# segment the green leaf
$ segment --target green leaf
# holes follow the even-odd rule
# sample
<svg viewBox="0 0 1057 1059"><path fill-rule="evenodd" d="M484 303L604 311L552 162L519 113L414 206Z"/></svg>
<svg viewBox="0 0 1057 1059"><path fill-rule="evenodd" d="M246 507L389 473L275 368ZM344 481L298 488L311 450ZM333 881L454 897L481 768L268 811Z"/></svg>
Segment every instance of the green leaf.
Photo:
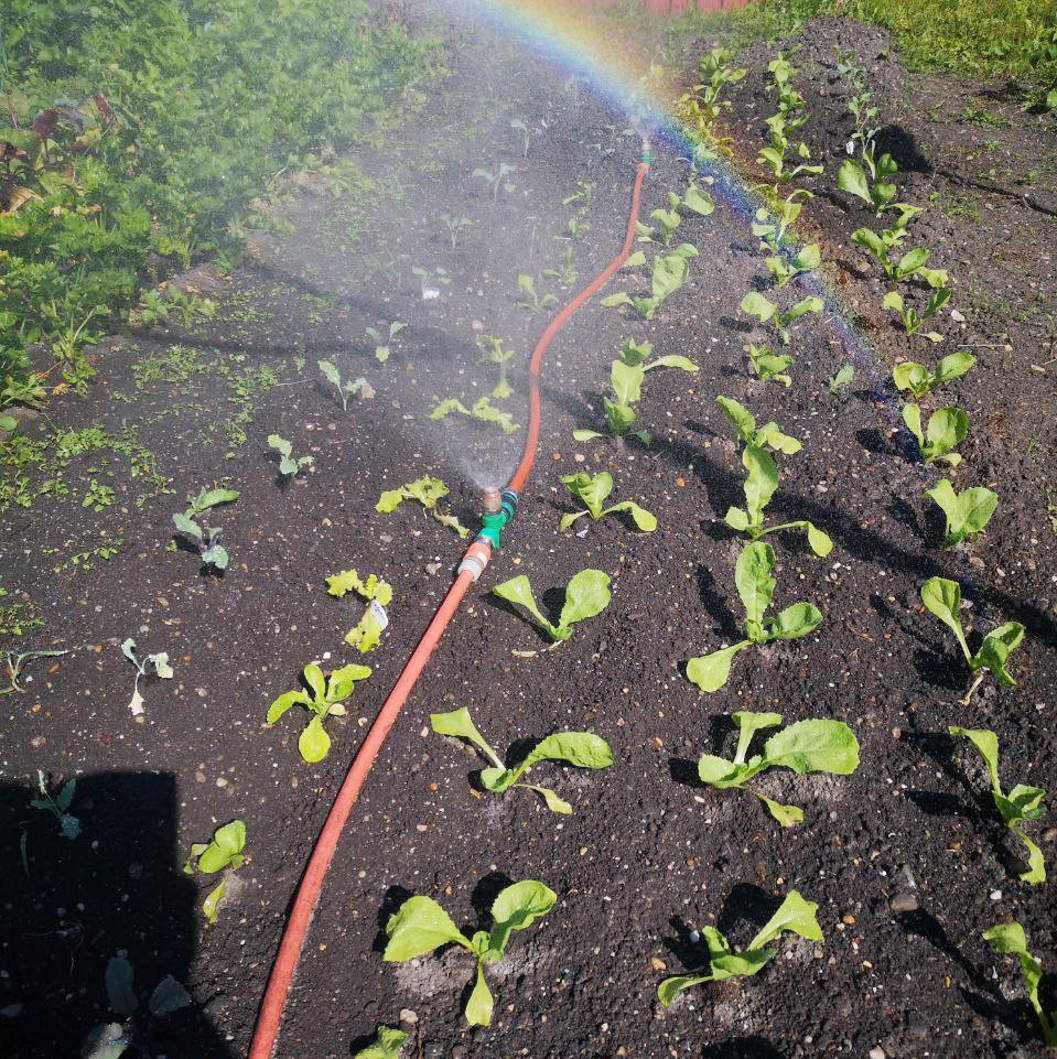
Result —
<svg viewBox="0 0 1057 1059"><path fill-rule="evenodd" d="M733 529L740 532L744 532L749 528L750 522L748 513L744 510L735 506L731 506L724 517L724 522Z"/></svg>
<svg viewBox="0 0 1057 1059"><path fill-rule="evenodd" d="M721 649L706 655L688 659L686 674L688 679L706 693L715 692L727 682L732 661L735 654L749 645L751 641L745 640L726 648Z"/></svg>
<svg viewBox="0 0 1057 1059"><path fill-rule="evenodd" d="M603 405L610 433L615 436L619 436L627 431L634 422L636 417L634 410L628 406L613 402L607 398L603 398Z"/></svg>
<svg viewBox="0 0 1057 1059"><path fill-rule="evenodd" d="M965 539L974 540L987 524L997 507L998 498L995 493L985 487L971 487L958 494L948 479L941 479L926 494L943 510L946 520L944 545L950 547Z"/></svg>
<svg viewBox="0 0 1057 1059"><path fill-rule="evenodd" d="M942 577L932 577L923 584L920 594L923 603L927 610L942 621L955 635L968 662L971 656L960 621L961 591L957 582Z"/></svg>
<svg viewBox="0 0 1057 1059"><path fill-rule="evenodd" d="M434 900L426 896L411 896L388 920L385 930L388 941L382 959L388 962L401 962L424 955L446 944L456 943L472 951L471 944L455 925L445 910Z"/></svg>
<svg viewBox="0 0 1057 1059"><path fill-rule="evenodd" d="M694 373L699 371L699 366L687 357L680 355L665 355L657 358L644 366L647 371L662 367L676 368L687 372Z"/></svg>
<svg viewBox="0 0 1057 1059"><path fill-rule="evenodd" d="M580 442L597 439L605 436L601 433L593 430L580 428L582 429L577 429L572 432L573 439Z"/></svg>
<svg viewBox="0 0 1057 1059"><path fill-rule="evenodd" d="M524 607L548 633L554 641L568 638L568 631L564 632L557 626L551 624L543 615L537 605L533 595L528 577L524 575L520 575L493 587L492 592L501 598Z"/></svg>
<svg viewBox="0 0 1057 1059"><path fill-rule="evenodd" d="M817 314L821 312L824 306L823 300L816 296L809 296L795 303L785 312L781 314L781 320L783 324L787 324L807 314Z"/></svg>
<svg viewBox="0 0 1057 1059"><path fill-rule="evenodd" d="M501 760L476 727L467 708L463 707L446 713L430 714L430 721L433 731L439 734L466 739L476 747L500 770L505 771Z"/></svg>
<svg viewBox="0 0 1057 1059"><path fill-rule="evenodd" d="M690 185L687 190L682 200L682 206L701 216L709 215L715 210L714 201L709 193L695 185Z"/></svg>
<svg viewBox="0 0 1057 1059"><path fill-rule="evenodd" d="M764 614L771 602L776 582L771 575L775 561L775 553L769 544L762 542L754 542L744 547L738 557L735 568L735 584L739 595L745 608L747 622L761 622Z"/></svg>
<svg viewBox="0 0 1057 1059"><path fill-rule="evenodd" d="M833 541L824 531L820 530L811 523L806 521L804 524L807 534L808 544L813 553L820 557L825 557L829 555L833 548Z"/></svg>
<svg viewBox="0 0 1057 1059"><path fill-rule="evenodd" d="M919 248L907 252L900 259L894 270L896 279L903 279L909 276L925 265L930 255L927 249Z"/></svg>
<svg viewBox="0 0 1057 1059"><path fill-rule="evenodd" d="M755 437L754 443L760 447L768 447L788 455L795 454L803 449L800 441L783 433L775 422L771 421L760 428Z"/></svg>
<svg viewBox="0 0 1057 1059"><path fill-rule="evenodd" d="M236 501L241 495L240 491L226 488L217 488L209 490L202 490L192 503L196 513L200 513L212 507Z"/></svg>
<svg viewBox="0 0 1057 1059"><path fill-rule="evenodd" d="M641 384L643 380L645 368L641 365L629 365L618 359L612 362L611 369L611 384L618 403L627 406L639 401L641 396Z"/></svg>
<svg viewBox="0 0 1057 1059"><path fill-rule="evenodd" d="M925 440L921 425L921 414L920 409L916 404L908 403L903 407L902 414L903 421L909 431L918 442L919 449L924 453L925 444Z"/></svg>
<svg viewBox="0 0 1057 1059"><path fill-rule="evenodd" d="M1039 885L1046 881L1047 876L1045 866L1044 856L1041 850L1020 828L1010 825L1010 829L1021 840L1027 851L1027 859L1028 867L1026 871L1019 873L1019 879L1031 885Z"/></svg>
<svg viewBox="0 0 1057 1059"><path fill-rule="evenodd" d="M967 431L968 423L968 416L962 409L951 407L939 408L930 418L927 428L927 443L921 450L927 462L933 462L952 450L962 441Z"/></svg>
<svg viewBox="0 0 1057 1059"><path fill-rule="evenodd" d="M793 805L782 804L767 797L756 791L751 791L764 804L774 819L784 828L791 827L802 822L804 813L802 809Z"/></svg>
<svg viewBox="0 0 1057 1059"><path fill-rule="evenodd" d="M490 948L500 954L504 951L511 931L526 929L538 918L548 913L556 903L556 894L542 882L529 879L514 883L500 891L492 905L491 912L494 922L490 932Z"/></svg>
<svg viewBox="0 0 1057 1059"><path fill-rule="evenodd" d="M266 724L270 726L275 724L293 705L298 704L307 705L309 701L308 697L303 691L297 690L281 694L269 707L266 718Z"/></svg>
<svg viewBox="0 0 1057 1059"><path fill-rule="evenodd" d="M739 953L726 953L712 958L712 976L714 980L720 981L735 977L746 977L755 975L772 960L775 954L773 950L755 949L747 949Z"/></svg>
<svg viewBox="0 0 1057 1059"><path fill-rule="evenodd" d="M619 292L605 297L600 300L600 305L604 307L613 307L627 304L628 305L632 304L632 300L626 292Z"/></svg>
<svg viewBox="0 0 1057 1059"><path fill-rule="evenodd" d="M651 532L657 528L657 519L653 514L634 502L630 501L624 501L605 509L602 514L613 514L625 511L629 513L637 529L643 532Z"/></svg>
<svg viewBox="0 0 1057 1059"><path fill-rule="evenodd" d="M758 950L784 932L792 932L805 939L815 941L823 941L823 935L816 918L818 904L804 899L797 890L791 890L770 920L761 929L748 945L747 950Z"/></svg>
<svg viewBox="0 0 1057 1059"><path fill-rule="evenodd" d="M270 434L267 439L268 445L282 456L289 457L292 451L292 443L288 440L276 434Z"/></svg>
<svg viewBox="0 0 1057 1059"><path fill-rule="evenodd" d="M978 652L970 660L970 669L975 672L982 668L988 669L1001 686L1015 686L1016 682L1005 668L1010 654L1022 641L1025 630L1022 624L1015 622L1008 622L987 634Z"/></svg>
<svg viewBox="0 0 1057 1059"><path fill-rule="evenodd" d="M777 305L758 292L752 291L745 294L739 306L742 312L756 317L764 324L777 314Z"/></svg>
<svg viewBox="0 0 1057 1059"><path fill-rule="evenodd" d="M317 365L324 378L332 384L340 389L341 383L340 375L336 367L332 362L325 360L318 360Z"/></svg>
<svg viewBox="0 0 1057 1059"><path fill-rule="evenodd" d="M775 727L781 724L783 719L782 715L774 712L739 711L732 714L732 720L739 730L739 737L734 760L736 764L744 764L753 735L758 731Z"/></svg>
<svg viewBox="0 0 1057 1059"><path fill-rule="evenodd" d="M765 509L778 487L778 474L775 461L764 449L753 444L746 444L742 454L742 462L748 474L743 486L750 524L754 526L762 525Z"/></svg>
<svg viewBox="0 0 1057 1059"><path fill-rule="evenodd" d="M148 1009L153 1016L162 1017L192 1005L192 999L185 988L171 975L167 975L159 982L150 995L148 1002Z"/></svg>
<svg viewBox="0 0 1057 1059"><path fill-rule="evenodd" d="M96 1025L86 1037L79 1053L82 1059L122 1059L131 1043L131 1039L119 1022Z"/></svg>
<svg viewBox="0 0 1057 1059"><path fill-rule="evenodd" d="M688 276L689 268L686 254L681 252L663 254L655 260L652 272L652 294L655 299L662 301L684 285Z"/></svg>
<svg viewBox="0 0 1057 1059"><path fill-rule="evenodd" d="M133 987L134 973L132 966L126 958L119 956L109 958L105 972L105 985L110 1009L116 1014L123 1016L131 1015L139 1004Z"/></svg>
<svg viewBox="0 0 1057 1059"><path fill-rule="evenodd" d="M947 355L939 360L936 371L936 378L938 382L947 382L966 374L976 364L976 357L966 352L958 352Z"/></svg>
<svg viewBox="0 0 1057 1059"><path fill-rule="evenodd" d="M182 513L174 513L172 516L173 523L177 531L188 535L199 541L203 540L203 531L197 522Z"/></svg>
<svg viewBox="0 0 1057 1059"><path fill-rule="evenodd" d="M314 763L323 759L330 749L331 741L323 726L322 718L317 714L311 718L299 737L298 747L303 760L309 763Z"/></svg>
<svg viewBox="0 0 1057 1059"><path fill-rule="evenodd" d="M551 811L563 815L571 815L573 810L570 804L558 796L556 792L548 788L536 785L524 783L517 783L512 785L514 786L534 791L543 798L547 808Z"/></svg>
<svg viewBox="0 0 1057 1059"><path fill-rule="evenodd" d="M218 909L226 894L227 881L224 879L205 897L202 908L206 918L210 924L215 924L218 917Z"/></svg>
<svg viewBox="0 0 1057 1059"><path fill-rule="evenodd" d="M403 1031L385 1026L378 1026L376 1033L376 1041L357 1052L353 1059L400 1059L400 1053L403 1045L409 1039L409 1035Z"/></svg>
<svg viewBox="0 0 1057 1059"><path fill-rule="evenodd" d="M590 511L586 510L567 514L562 517L559 522L558 527L558 532L564 532L579 519L586 515L591 515Z"/></svg>
<svg viewBox="0 0 1057 1059"><path fill-rule="evenodd" d="M728 418L734 428L737 435L745 444L754 444L756 436L756 422L754 416L742 405L736 400L723 396L717 396L716 401Z"/></svg>
<svg viewBox="0 0 1057 1059"><path fill-rule="evenodd" d="M522 762L523 766L528 767L542 760L564 761L577 767L592 769L606 768L613 764L612 754L608 745L601 737L589 732L559 732L546 737L537 744Z"/></svg>
<svg viewBox="0 0 1057 1059"><path fill-rule="evenodd" d="M356 664L348 664L333 671L328 680L325 701L330 704L342 702L351 695L357 682L365 679L371 675L372 670L368 666Z"/></svg>
<svg viewBox="0 0 1057 1059"><path fill-rule="evenodd" d="M657 996L660 1003L664 1006L670 1006L678 994L692 986L709 982L715 980L712 974L707 975L675 976L664 979L658 987Z"/></svg>
<svg viewBox="0 0 1057 1059"><path fill-rule="evenodd" d="M873 203L868 180L865 172L859 163L851 159L845 159L837 170L837 184L840 189L858 197L871 206Z"/></svg>
<svg viewBox="0 0 1057 1059"><path fill-rule="evenodd" d="M920 398L928 393L936 381L922 364L911 361L905 361L895 366L892 375L894 384L899 391L908 391L916 398Z"/></svg>
<svg viewBox="0 0 1057 1059"><path fill-rule="evenodd" d="M793 723L768 739L764 745L763 758L767 767L787 767L800 774L815 772L826 772L837 775L850 775L859 765L858 741L850 728L842 722L829 719L809 719Z"/></svg>
<svg viewBox="0 0 1057 1059"><path fill-rule="evenodd" d="M698 777L702 783L717 789L727 789L740 786L750 776L750 770L738 765L733 762L715 755L702 754L698 762Z"/></svg>
<svg viewBox="0 0 1057 1059"><path fill-rule="evenodd" d="M1019 922L997 924L982 932L983 938L990 943L993 949L998 953L1005 954L1028 955L1026 936L1023 928Z"/></svg>
<svg viewBox="0 0 1057 1059"><path fill-rule="evenodd" d="M217 570L222 570L227 568L229 561L229 556L225 548L218 544L213 544L202 553L201 558L203 563L214 566Z"/></svg>
<svg viewBox="0 0 1057 1059"><path fill-rule="evenodd" d="M235 819L217 829L214 834L213 841L230 859L241 853L244 849L246 837L246 830L244 822L240 819Z"/></svg>
<svg viewBox="0 0 1057 1059"><path fill-rule="evenodd" d="M394 511L401 504L405 497L403 487L392 490L383 491L376 505L375 511L386 513Z"/></svg>
<svg viewBox="0 0 1057 1059"><path fill-rule="evenodd" d="M476 970L476 982L466 1005L465 1016L468 1024L472 1026L486 1026L490 1025L493 1013L494 1003L492 995L485 980L482 965L478 962Z"/></svg>
<svg viewBox="0 0 1057 1059"><path fill-rule="evenodd" d="M823 616L814 605L804 602L800 602L783 609L772 619L766 623L767 635L768 639L786 640L803 637L814 631L823 620Z"/></svg>
<svg viewBox="0 0 1057 1059"><path fill-rule="evenodd" d="M593 519L597 519L601 516L604 502L612 491L613 485L612 475L606 470L592 476L584 472L560 477L562 482L571 494L585 504Z"/></svg>
<svg viewBox="0 0 1057 1059"><path fill-rule="evenodd" d="M586 569L576 574L567 585L564 605L558 623L559 629L568 629L574 624L601 613L610 602L611 594L609 589L610 577L600 570Z"/></svg>

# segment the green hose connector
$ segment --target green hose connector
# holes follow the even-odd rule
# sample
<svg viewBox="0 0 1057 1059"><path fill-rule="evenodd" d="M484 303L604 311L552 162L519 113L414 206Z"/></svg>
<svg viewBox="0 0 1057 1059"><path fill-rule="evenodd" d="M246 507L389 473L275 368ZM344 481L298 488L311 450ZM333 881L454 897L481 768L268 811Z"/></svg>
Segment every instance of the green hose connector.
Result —
<svg viewBox="0 0 1057 1059"><path fill-rule="evenodd" d="M500 535L503 528L513 519L517 509L518 497L516 492L511 489L504 489L501 494L501 506L498 512L492 513L487 513L482 516L482 527L475 538L480 541L487 541L492 549L498 550L500 546Z"/></svg>

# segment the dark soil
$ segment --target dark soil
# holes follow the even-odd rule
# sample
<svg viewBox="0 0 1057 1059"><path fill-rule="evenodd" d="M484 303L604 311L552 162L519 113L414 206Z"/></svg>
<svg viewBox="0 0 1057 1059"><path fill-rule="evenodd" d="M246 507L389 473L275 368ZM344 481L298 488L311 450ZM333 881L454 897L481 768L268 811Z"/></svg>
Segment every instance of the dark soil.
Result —
<svg viewBox="0 0 1057 1059"><path fill-rule="evenodd" d="M997 961L979 933L996 921L1018 918L1045 967L1057 969L1053 888L1018 881L1017 845L997 822L979 760L945 734L950 723L992 728L1000 739L1003 782L1056 783L1057 545L1052 470L1057 449L1054 119L1027 117L992 88L904 73L884 35L844 21L808 24L794 59L812 117L804 135L828 165L804 216L823 244L829 299L824 316L795 326L790 389L749 378L743 349L754 334L736 307L746 289L768 285L744 212L721 198L712 217L685 220L677 235L700 247L689 281L648 324L592 303L559 336L545 365L540 459L494 565L453 622L381 754L331 869L288 1007L278 1053L286 1058L348 1056L379 1025L414 1010L415 1057L576 1057L1041 1056L1044 1050L1012 959ZM88 398L65 397L23 426L29 437L97 425L113 437L132 424L173 493L161 497L112 445L26 476L36 489L46 473L67 487L0 513L7 548L1 585L38 625L4 647L69 647L69 656L30 663L27 691L2 699L4 927L0 940L0 1051L20 1059L74 1055L91 1026L108 1019L104 974L108 957L125 951L144 997L168 973L188 986L193 1009L136 1023L142 1055L209 1059L244 1055L292 891L356 744L446 589L462 548L454 534L408 503L389 516L374 512L379 493L429 472L453 486L446 508L473 526L482 485L503 479L521 445L486 426L425 419L441 397L472 402L494 385L494 368L478 365L477 333L500 335L519 352L508 409L523 423L523 365L548 316L516 305L519 272L564 301L614 254L622 238L639 142L626 121L577 81L482 32L478 42L453 48L452 73L414 134L357 160L376 183L376 208L362 213L315 182L279 211L294 231L255 237L244 265L227 281L202 273L184 281L220 298L218 319L196 329L161 328L106 344ZM937 352L905 337L880 308L882 285L848 235L872 217L830 188L849 128L833 44L865 62L901 167L901 198L929 207L914 230L957 284L943 350L970 348L979 365L944 393L971 415L956 485L989 484L1001 495L999 514L973 549L944 552L923 490L935 474L910 458L888 374L897 358ZM814 637L737 656L727 688L704 697L683 676L684 661L737 638L741 619L732 574L740 544L721 518L741 497L741 463L715 395L733 396L804 442L801 454L782 458L774 515L814 520L837 544L825 561L780 534L776 606L809 599L826 614ZM385 919L410 892L431 895L473 929L504 881L539 877L559 894L554 912L513 938L505 960L489 968L497 1009L491 1028L468 1031L461 1016L472 964L456 951L396 966L381 961ZM742 708L845 720L860 738L862 767L851 777L767 775L759 789L805 808L803 824L783 832L750 795L701 789L693 779L698 754L733 752L731 712ZM266 730L266 708L310 660L360 660L341 640L360 607L328 597L324 577L352 566L393 583L392 622L322 764L299 760L295 714ZM480 796L469 780L481 763L468 749L428 732L428 713L465 705L498 749L563 729L592 729L611 743L617 764L605 773L540 768L576 811L558 818L527 791ZM668 1010L654 999L662 976L702 965L689 931L713 922L743 945L792 887L818 903L824 944L782 940L778 958L755 979L689 991ZM974 637L1011 618L1028 628L1008 691L984 683L968 708L957 704L971 681L951 636L919 605L918 588L933 573L961 580ZM608 364L627 335L694 358L701 372L651 371L638 411L654 443L571 442L574 427L600 427ZM488 588L524 572L545 600L584 566L613 576L613 603L554 651ZM581 467L613 473L616 499L636 498L661 520L648 536L608 517L579 535L555 530L568 503L558 478ZM235 816L246 820L248 857L213 928L198 909L207 887L178 873L189 847ZM170 549L171 513L214 480L241 490L240 500L214 513L233 561L222 577L205 572L187 548ZM749 51L728 121L751 162L770 106L761 75L773 47ZM66 840L50 815L29 807L38 772L81 777L72 806L83 834ZM144 653L168 650L176 677L145 680L142 724L127 707L135 672L119 650L129 635ZM657 142L643 212L686 185L678 148ZM323 356L376 390L344 411L314 365ZM316 466L282 484L265 440L277 432ZM578 181L595 183L586 233L562 240ZM408 324L381 365L363 328L397 319ZM440 267L453 282L423 301L411 266ZM571 244L580 278L567 289L543 275ZM116 503L97 512L80 505L91 478L114 487ZM472 169L516 166L495 199ZM848 361L858 372L849 393L832 397L826 381ZM1057 833L1045 820L1034 829L1053 872ZM118 540L119 554L69 566L68 558ZM471 218L453 251L440 214ZM525 157L512 118L535 130Z"/></svg>

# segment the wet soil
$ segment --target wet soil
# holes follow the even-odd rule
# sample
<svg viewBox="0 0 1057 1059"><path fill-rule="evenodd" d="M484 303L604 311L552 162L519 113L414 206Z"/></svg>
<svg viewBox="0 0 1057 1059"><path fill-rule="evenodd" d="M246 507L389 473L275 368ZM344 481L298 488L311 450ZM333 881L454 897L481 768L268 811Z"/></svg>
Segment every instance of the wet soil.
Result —
<svg viewBox="0 0 1057 1059"><path fill-rule="evenodd" d="M1053 787L1057 597L1055 288L1057 169L1053 118L1027 117L992 88L905 73L885 36L845 21L808 24L794 58L811 116L803 135L828 166L803 217L823 245L826 311L795 326L790 388L749 376L744 347L764 337L736 309L745 290L769 287L742 197L719 194L713 216L684 219L677 235L700 248L688 281L649 322L593 302L559 335L545 364L539 461L492 567L459 612L382 751L331 869L286 1013L279 1055L342 1057L410 1009L415 1057L576 1057L1041 1056L1044 1051L1012 961L996 962L979 931L1016 917L1045 966L1057 969L1053 887L1019 882L1016 844L997 822L979 761L945 734L952 722L997 732L1003 780ZM4 919L0 943L0 1032L5 1056L74 1055L91 1026L112 1019L103 980L108 957L126 952L142 999L169 973L188 986L194 1007L168 1017L133 1016L142 1054L205 1059L244 1055L288 904L309 850L360 737L445 591L463 547L455 534L407 502L391 515L374 511L380 491L435 473L453 490L441 506L473 526L481 487L503 479L521 444L486 424L426 418L441 398L472 403L496 383L474 340L496 334L517 351L506 409L524 423L524 363L549 314L518 305L520 273L563 302L621 245L639 143L628 122L584 85L481 31L452 51L452 72L413 135L356 159L377 189L372 210L356 210L319 179L278 210L289 229L253 236L244 264L227 280L201 272L183 281L218 298L217 319L114 339L98 350L99 379L85 398L65 396L23 427L31 439L98 426L110 441L24 473L35 501L0 512L6 542L2 586L33 625L4 649L69 648L70 655L28 663L26 690L2 698ZM999 513L973 548L945 551L923 491L938 475L912 458L888 377L896 359L936 352L902 334L880 307L883 285L848 235L872 217L830 188L850 125L832 54L835 43L866 65L901 165L900 197L928 207L914 231L956 283L943 350L971 349L979 364L944 393L971 416L955 485L988 484L1001 495ZM782 459L773 516L815 521L836 543L824 561L793 535L777 536L776 607L808 599L826 616L812 637L739 655L726 688L706 697L684 678L685 660L737 639L741 620L732 571L741 544L721 518L741 497L742 464L715 395L732 396L803 441L803 452ZM759 789L805 808L800 826L781 831L751 796L699 787L696 757L734 751L730 714L740 708L845 720L859 736L862 766L850 777L767 775ZM459 924L475 930L503 882L541 878L559 899L488 971L497 1003L492 1026L471 1031L460 1016L473 968L457 951L394 966L381 960L386 918L411 892L438 898ZM390 624L321 764L300 761L295 713L266 729L266 707L313 658L330 666L361 659L341 641L362 608L327 596L325 577L352 567L393 584ZM429 732L428 714L461 705L500 751L560 729L592 729L611 744L616 764L602 773L539 768L575 811L556 817L526 790L483 796L470 780L482 763L467 748ZM695 989L666 1010L654 998L660 978L703 963L690 932L713 922L743 945L792 887L818 903L824 943L782 940L776 960L754 979ZM937 573L962 581L971 639L1009 619L1026 625L1011 690L983 684L968 707L958 704L971 680L952 637L918 604L921 581ZM601 428L609 363L626 336L696 360L700 372L650 371L637 412L653 443L572 440L573 428ZM553 614L556 588L587 566L613 577L613 603L552 652L523 616L487 593L494 583L524 572ZM556 524L572 508L558 477L581 469L610 471L616 499L636 499L659 517L658 531L640 535L614 517L561 535ZM179 874L190 846L236 816L247 823L247 855L211 928L198 908L212 881ZM242 492L214 514L232 561L222 577L203 569L191 548L172 544L170 517L188 494L220 481ZM762 72L774 46L742 55L750 70L728 115L746 184L769 107ZM61 837L53 815L30 806L40 769L57 785L77 775L78 838ZM644 212L687 186L681 145L656 142ZM142 680L143 717L128 709L135 673L119 647L131 635L142 653L168 651L175 676ZM315 366L324 357L374 390L343 409ZM266 438L277 432L316 463L292 481L280 481ZM364 328L405 322L383 364ZM445 269L450 282L426 299L412 268ZM81 506L93 479L115 490L109 507ZM1046 819L1032 829L1053 868L1057 833ZM851 388L834 397L827 382L847 362L857 369ZM473 170L513 166L495 192ZM578 276L548 276L571 247ZM471 220L452 241L441 215ZM590 208L562 202L592 183ZM134 429L140 458L112 441Z"/></svg>

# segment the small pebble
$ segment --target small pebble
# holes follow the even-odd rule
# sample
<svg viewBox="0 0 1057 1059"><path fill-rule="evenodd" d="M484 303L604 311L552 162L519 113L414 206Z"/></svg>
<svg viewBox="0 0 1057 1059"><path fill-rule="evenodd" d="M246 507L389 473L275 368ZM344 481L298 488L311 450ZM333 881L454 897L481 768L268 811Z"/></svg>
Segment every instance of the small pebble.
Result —
<svg viewBox="0 0 1057 1059"><path fill-rule="evenodd" d="M399 1016L400 1023L411 1025L417 1024L419 1020L417 1013L413 1010L404 1008L400 1011Z"/></svg>
<svg viewBox="0 0 1057 1059"><path fill-rule="evenodd" d="M999 888L990 892L989 897L992 902L997 902L1002 900L1002 892Z"/></svg>
<svg viewBox="0 0 1057 1059"><path fill-rule="evenodd" d="M890 903L891 911L896 914L900 914L912 912L919 908L917 899L913 894L903 892L894 896Z"/></svg>

